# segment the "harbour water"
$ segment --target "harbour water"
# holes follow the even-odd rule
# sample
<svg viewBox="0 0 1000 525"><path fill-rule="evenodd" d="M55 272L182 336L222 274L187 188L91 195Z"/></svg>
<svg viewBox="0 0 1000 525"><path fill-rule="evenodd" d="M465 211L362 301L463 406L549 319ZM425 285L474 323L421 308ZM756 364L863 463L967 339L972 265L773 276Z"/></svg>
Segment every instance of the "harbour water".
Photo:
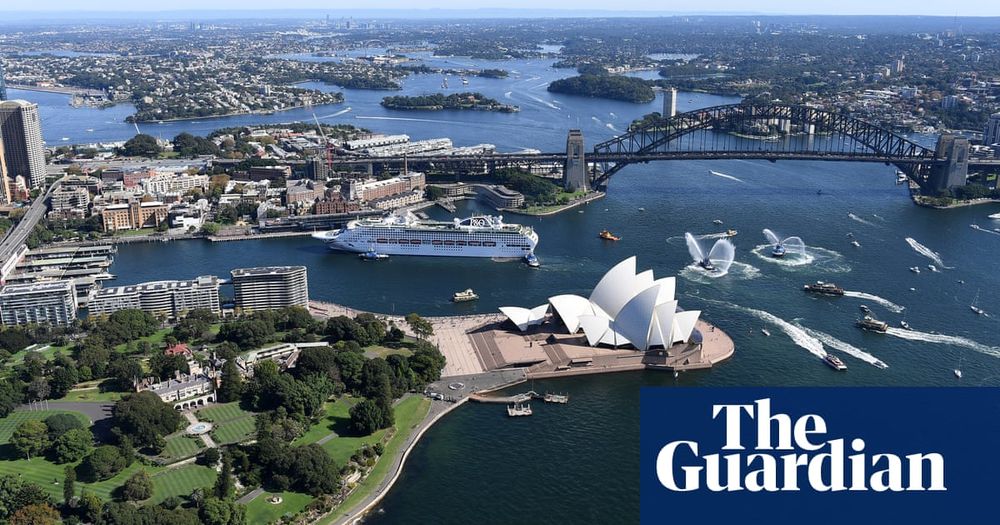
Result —
<svg viewBox="0 0 1000 525"><path fill-rule="evenodd" d="M374 311L442 315L492 311L502 305L534 306L559 293L587 294L607 268L632 254L659 276L679 274L678 293L683 308L696 309L734 337L736 357L712 370L680 374L630 373L535 382L534 390L570 392L572 401L566 406L534 406L534 417L509 420L501 406L471 404L454 411L429 431L415 449L401 479L369 523L620 523L638 520L638 399L640 386L805 385L1000 385L1000 275L995 271L1000 237L990 231L1000 224L985 217L1000 210L996 205L938 211L913 206L891 167L875 164L802 162L690 161L631 166L614 176L606 198L561 215L542 218L507 216L506 221L530 224L539 232L541 269L532 270L517 262L398 257L376 264L360 262L355 256L328 252L317 240L294 238L221 243L196 241L122 245L111 270L120 284L211 274L226 276L237 265L302 264L308 266L311 297ZM636 105L551 94L544 90L548 80L573 72L548 68L549 61L490 62L455 59L454 67L502 67L513 72L508 80L471 79L469 89L523 108L514 115L473 112L400 113L377 106L384 93L347 91L345 104L315 110L327 122L348 122L390 133L406 133L415 138L451 136L459 146L487 142L506 148L562 149L568 127L582 127L589 145L627 127L629 120L659 108L660 102ZM726 277L711 279L691 269L683 232L716 233L735 228L736 262ZM106 115L123 110L52 110L43 105L47 136L76 136L49 123L61 121L106 140L126 138L130 133L119 124L80 123L61 115L80 111ZM311 110L260 117L251 116L157 125L165 137L240 123L310 119ZM762 228L803 238L809 258L773 260L763 248ZM854 327L863 303L894 328L904 319L914 331L892 328L889 334L869 334ZM816 297L801 292L803 283L830 280L853 292L849 297ZM418 76L407 79L405 93L414 94L437 88L438 76ZM724 97L683 94L680 109L732 102ZM817 358L824 349L841 357L850 370L835 373ZM471 287L481 296L478 302L454 304L451 294ZM487 211L474 202L460 203L458 216ZM596 238L602 228L623 238L617 243ZM975 296L987 316L978 316L968 308ZM437 219L451 216L446 211L429 210ZM884 370L871 364L877 358L889 366ZM961 381L952 374L955 367L964 370Z"/></svg>

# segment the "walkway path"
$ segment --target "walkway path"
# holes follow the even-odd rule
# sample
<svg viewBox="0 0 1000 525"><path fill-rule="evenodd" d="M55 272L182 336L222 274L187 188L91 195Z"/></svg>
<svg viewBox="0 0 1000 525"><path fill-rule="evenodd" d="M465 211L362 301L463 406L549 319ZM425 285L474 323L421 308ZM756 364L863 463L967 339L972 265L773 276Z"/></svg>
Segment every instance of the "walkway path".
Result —
<svg viewBox="0 0 1000 525"><path fill-rule="evenodd" d="M208 432L198 435L202 440L206 447L211 448L217 448L217 445L211 437ZM190 411L184 411L183 415L191 424L195 424L200 422L194 413Z"/></svg>
<svg viewBox="0 0 1000 525"><path fill-rule="evenodd" d="M242 497L237 500L237 503L246 505L255 499L262 494L266 492L262 487L259 487L249 492Z"/></svg>
<svg viewBox="0 0 1000 525"><path fill-rule="evenodd" d="M336 432L331 432L331 433L316 441L317 446L318 445L322 445L339 436Z"/></svg>

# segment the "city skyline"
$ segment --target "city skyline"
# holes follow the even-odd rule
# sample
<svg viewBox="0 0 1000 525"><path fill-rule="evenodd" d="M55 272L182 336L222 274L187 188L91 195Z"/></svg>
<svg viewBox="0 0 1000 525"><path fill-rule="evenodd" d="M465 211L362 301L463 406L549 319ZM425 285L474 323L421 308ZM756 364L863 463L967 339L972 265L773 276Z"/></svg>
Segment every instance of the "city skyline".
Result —
<svg viewBox="0 0 1000 525"><path fill-rule="evenodd" d="M202 13L227 11L244 13L286 11L290 17L300 15L295 11L318 11L334 14L372 13L363 16L388 16L433 15L437 12L449 15L473 16L478 12L484 12L491 16L502 16L507 13L517 16L530 16L534 13L544 16L639 16L702 15L887 15L910 16L977 17L1000 16L1000 6L994 2L976 0L964 3L961 10L946 4L929 4L915 5L911 2L896 1L868 2L860 0L820 0L815 2L790 4L786 2L770 1L757 2L750 8L746 3L733 0L708 0L694 5L663 1L638 4L625 10L611 8L606 2L595 0L570 1L566 0L548 0L544 1L512 0L500 3L495 0L458 3L446 0L429 0L416 7L411 3L398 0L374 0L366 3L365 8L332 8L318 0L293 0L284 4L284 9L273 9L272 4L256 0L245 1L223 0L206 7L204 3L191 0L179 0L166 9L159 4L144 5L122 0L104 0L94 5L84 5L66 0L45 0L31 4L27 9L19 5L0 6L0 13L43 13L66 16L72 13L104 13L122 15L149 13L175 13L186 11Z"/></svg>

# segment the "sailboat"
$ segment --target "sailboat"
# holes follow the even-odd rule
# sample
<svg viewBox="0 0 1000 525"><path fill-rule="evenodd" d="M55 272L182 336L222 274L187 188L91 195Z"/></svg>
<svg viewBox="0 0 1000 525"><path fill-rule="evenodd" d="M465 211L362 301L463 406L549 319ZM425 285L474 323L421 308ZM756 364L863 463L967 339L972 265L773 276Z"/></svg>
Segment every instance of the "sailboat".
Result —
<svg viewBox="0 0 1000 525"><path fill-rule="evenodd" d="M985 311L977 305L980 291L977 289L977 293L973 301L970 305L970 309L975 313L979 315L985 315Z"/></svg>

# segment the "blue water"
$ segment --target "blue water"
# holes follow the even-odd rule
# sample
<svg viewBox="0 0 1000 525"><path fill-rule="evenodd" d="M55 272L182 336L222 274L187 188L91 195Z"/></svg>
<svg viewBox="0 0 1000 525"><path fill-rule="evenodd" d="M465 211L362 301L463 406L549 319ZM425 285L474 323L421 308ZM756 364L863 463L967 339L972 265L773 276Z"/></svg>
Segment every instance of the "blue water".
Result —
<svg viewBox="0 0 1000 525"><path fill-rule="evenodd" d="M735 357L712 370L681 374L634 373L538 382L536 390L569 391L573 401L566 407L538 407L534 417L509 422L498 406L470 405L457 410L431 429L414 451L405 473L372 523L634 523L638 515L638 388L643 385L1000 385L1000 303L996 265L1000 236L969 228L973 222L991 230L1000 224L985 217L1000 210L996 205L936 212L912 205L904 188L894 184L894 169L880 164L801 162L687 161L630 166L613 177L606 198L574 211L548 218L506 217L535 227L541 238L537 253L544 266L534 271L521 264L476 260L397 257L380 264L363 263L353 256L329 252L310 238L218 243L195 241L122 246L112 269L121 284L205 274L226 275L235 265L306 264L312 297L373 311L438 315L490 312L503 305L536 306L549 296L564 293L587 294L607 268L632 254L659 276L679 275L678 292L683 308L703 310L703 316L727 331L738 345ZM511 79L471 79L468 88L523 108L514 115L474 112L411 113L386 110L377 105L384 92L345 90L346 103L315 110L326 122L347 122L389 133L406 133L415 138L451 136L458 145L492 142L503 148L562 149L567 128L580 127L590 144L611 136L633 118L660 108L661 101L637 105L550 94L546 82L573 72L550 69L550 60L495 62L448 58L434 62L455 67L502 67L512 71ZM710 280L686 268L691 262L682 239L684 232L708 233L735 227L737 263L726 277ZM78 110L42 103L46 137L75 137L91 126L103 140L128 138L130 126L113 120L125 110ZM762 228L803 237L813 260L802 265L781 264L752 252L764 243ZM884 371L830 346L851 370L835 374L804 347L815 347L822 342L795 329L796 323L839 345L848 344L889 364ZM312 118L308 111L150 126L168 137L182 130L204 133L217 125ZM849 290L873 294L906 308L897 313L869 299L814 297L801 292L802 284L818 280L834 281ZM903 318L915 329L910 338L861 332L853 326L862 303L895 327ZM432 75L407 78L404 94L439 90L440 77ZM937 252L947 268L936 274L926 267L933 262L907 245L908 236ZM680 110L731 102L725 97L681 94ZM451 293L471 287L482 297L477 303L452 304ZM616 244L600 241L596 233L605 228L622 237ZM989 317L975 316L968 307L977 295ZM485 210L468 201L459 207L459 215ZM961 382L952 375L954 367L964 370ZM848 233L862 245L852 247Z"/></svg>

